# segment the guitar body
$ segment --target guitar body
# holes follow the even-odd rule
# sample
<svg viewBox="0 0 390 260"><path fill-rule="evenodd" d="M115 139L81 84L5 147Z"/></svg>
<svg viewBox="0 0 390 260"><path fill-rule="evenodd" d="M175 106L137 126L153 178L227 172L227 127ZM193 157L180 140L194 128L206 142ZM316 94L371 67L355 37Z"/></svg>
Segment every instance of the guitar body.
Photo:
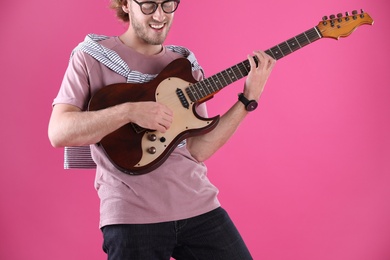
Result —
<svg viewBox="0 0 390 260"><path fill-rule="evenodd" d="M110 107L127 102L155 101L166 105L175 112L172 124L166 133L161 133L157 131L142 128L135 124L131 123L127 124L106 136L99 143L112 163L119 169L128 174L136 175L143 174L155 169L163 163L180 142L189 137L206 133L214 129L219 121L219 116L212 118L202 118L196 112L197 102L191 102L185 90L189 86L197 82L192 76L191 63L185 58L175 60L166 67L154 80L142 84L120 83L107 86L98 91L90 100L88 110L94 111Z"/></svg>

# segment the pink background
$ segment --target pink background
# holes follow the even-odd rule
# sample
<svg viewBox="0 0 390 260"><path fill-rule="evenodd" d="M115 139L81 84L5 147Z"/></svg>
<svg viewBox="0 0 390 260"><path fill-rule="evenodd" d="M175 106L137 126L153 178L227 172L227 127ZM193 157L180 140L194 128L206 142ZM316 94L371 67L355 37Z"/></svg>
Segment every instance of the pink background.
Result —
<svg viewBox="0 0 390 260"><path fill-rule="evenodd" d="M386 0L324 1L303 0L243 1L196 1L182 0L168 42L186 46L193 50L209 76L241 61L255 49L267 49L316 25L324 15L364 8L375 20L374 26L362 26L350 36L339 41L323 39L279 61L269 81L257 111L249 115L239 130L229 143L207 162L212 180L220 189L220 199L240 230L255 259L280 260L390 260L390 105L389 40L390 24L388 16L390 3ZM107 7L108 0L60 1L27 0L3 2L0 13L1 47L1 122L0 226L1 234L0 259L80 260L89 259L106 259L101 249L102 238L98 226L98 212L99 202L93 186L94 170L63 170L63 150L51 148L47 136L47 125L51 110L51 103L58 90L71 50L89 33L119 35L124 28ZM225 89L209 102L210 115L222 113L235 101L244 84L240 82Z"/></svg>

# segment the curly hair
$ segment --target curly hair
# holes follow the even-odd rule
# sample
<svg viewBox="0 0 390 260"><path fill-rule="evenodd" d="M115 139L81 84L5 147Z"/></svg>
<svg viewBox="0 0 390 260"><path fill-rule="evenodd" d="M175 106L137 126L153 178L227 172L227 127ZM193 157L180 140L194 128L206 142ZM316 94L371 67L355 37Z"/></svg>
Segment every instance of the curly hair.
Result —
<svg viewBox="0 0 390 260"><path fill-rule="evenodd" d="M125 22L129 22L129 17L128 13L124 12L122 7L127 4L127 0L109 0L111 1L110 8L116 11L116 16L121 20Z"/></svg>

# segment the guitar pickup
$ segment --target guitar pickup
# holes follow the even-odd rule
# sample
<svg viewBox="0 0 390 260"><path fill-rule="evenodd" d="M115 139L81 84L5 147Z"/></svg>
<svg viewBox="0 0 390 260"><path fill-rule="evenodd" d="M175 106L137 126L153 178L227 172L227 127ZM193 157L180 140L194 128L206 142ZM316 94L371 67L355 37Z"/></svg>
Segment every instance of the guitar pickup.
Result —
<svg viewBox="0 0 390 260"><path fill-rule="evenodd" d="M187 108L188 110L189 106L189 103L186 98L182 90L178 88L176 89L176 93L183 107Z"/></svg>

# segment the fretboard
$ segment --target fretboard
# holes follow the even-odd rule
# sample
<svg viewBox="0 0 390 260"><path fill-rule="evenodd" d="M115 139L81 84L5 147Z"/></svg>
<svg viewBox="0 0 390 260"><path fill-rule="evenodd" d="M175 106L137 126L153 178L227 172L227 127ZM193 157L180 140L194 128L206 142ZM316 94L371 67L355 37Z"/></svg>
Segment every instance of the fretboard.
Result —
<svg viewBox="0 0 390 260"><path fill-rule="evenodd" d="M221 89L246 76L247 76L250 70L250 64L248 60L246 60L235 65L212 76L187 87L186 91L192 102L196 102L213 95ZM271 48L264 52L277 60L278 60L323 37L322 36L317 28L317 26ZM255 57L256 64L258 61L256 57Z"/></svg>

